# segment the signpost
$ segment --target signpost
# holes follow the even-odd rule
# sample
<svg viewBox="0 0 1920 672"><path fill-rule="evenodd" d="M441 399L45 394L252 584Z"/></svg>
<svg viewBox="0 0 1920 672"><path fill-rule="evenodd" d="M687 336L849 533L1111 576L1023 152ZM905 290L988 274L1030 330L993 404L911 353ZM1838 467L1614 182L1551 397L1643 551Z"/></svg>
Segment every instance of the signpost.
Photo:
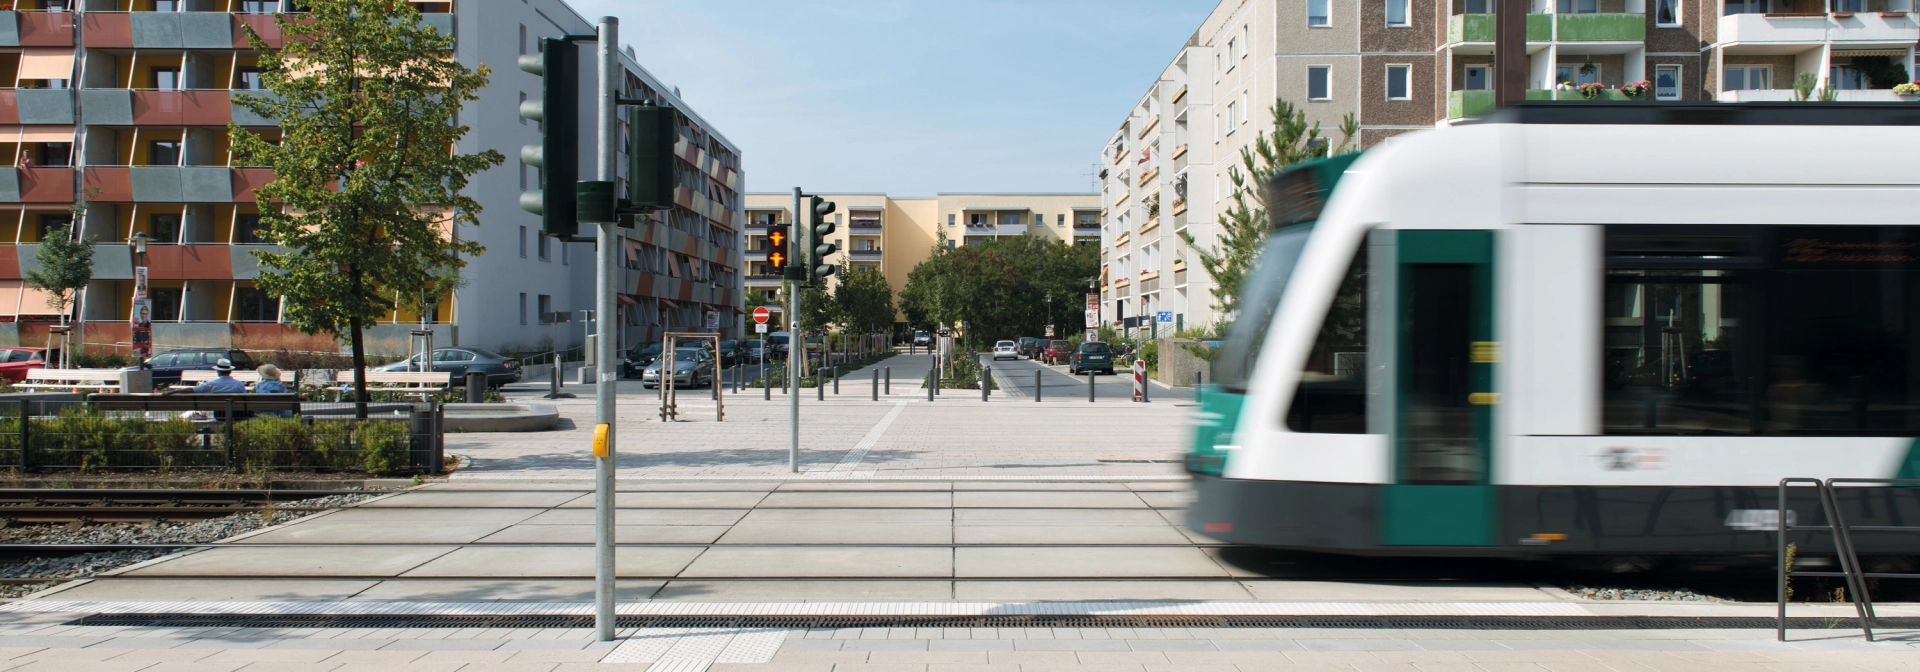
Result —
<svg viewBox="0 0 1920 672"><path fill-rule="evenodd" d="M1089 291L1086 295L1085 312L1085 327L1087 334L1086 341L1098 341L1100 295Z"/></svg>

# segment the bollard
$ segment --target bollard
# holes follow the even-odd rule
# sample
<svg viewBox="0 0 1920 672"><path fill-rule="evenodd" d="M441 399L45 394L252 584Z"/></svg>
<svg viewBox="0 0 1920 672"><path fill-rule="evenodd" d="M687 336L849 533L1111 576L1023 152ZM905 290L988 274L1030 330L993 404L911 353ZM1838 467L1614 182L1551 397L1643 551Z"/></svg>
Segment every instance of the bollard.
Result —
<svg viewBox="0 0 1920 672"><path fill-rule="evenodd" d="M983 366L981 372L981 376L979 384L982 394L982 402L988 401L991 389L990 370L991 366Z"/></svg>
<svg viewBox="0 0 1920 672"><path fill-rule="evenodd" d="M891 378L890 367L885 367L884 372L885 372L884 379L884 392L889 395L891 394L890 389Z"/></svg>
<svg viewBox="0 0 1920 672"><path fill-rule="evenodd" d="M1095 373L1091 371L1087 372L1088 388L1088 400L1090 403L1095 401L1096 396L1095 379Z"/></svg>
<svg viewBox="0 0 1920 672"><path fill-rule="evenodd" d="M1035 374L1035 399L1036 403L1040 402L1042 397L1042 371L1036 369Z"/></svg>
<svg viewBox="0 0 1920 672"><path fill-rule="evenodd" d="M768 380L768 371L766 367L762 365L759 372L760 380L763 390L763 400L771 400L771 389L770 380Z"/></svg>
<svg viewBox="0 0 1920 672"><path fill-rule="evenodd" d="M872 400L877 402L880 392L879 370L874 370L872 373L873 380L871 385L872 393Z"/></svg>
<svg viewBox="0 0 1920 672"><path fill-rule="evenodd" d="M840 393L840 378L837 364L831 370L831 374L833 378L833 388L834 394L839 395Z"/></svg>
<svg viewBox="0 0 1920 672"><path fill-rule="evenodd" d="M939 383L938 373L937 369L930 369L928 374L927 389L927 400L930 402L934 401L935 391L938 387Z"/></svg>
<svg viewBox="0 0 1920 672"><path fill-rule="evenodd" d="M816 397L818 401L824 401L825 386L823 377L825 373L823 369L815 369Z"/></svg>
<svg viewBox="0 0 1920 672"><path fill-rule="evenodd" d="M550 373L550 398L559 398L561 387L561 364L558 353L555 351L552 361L552 367Z"/></svg>
<svg viewBox="0 0 1920 672"><path fill-rule="evenodd" d="M483 403L485 392L487 388L487 374L479 372L468 372L465 377L466 395L466 403Z"/></svg>
<svg viewBox="0 0 1920 672"><path fill-rule="evenodd" d="M1203 373L1196 370L1195 377L1195 387L1197 392L1203 383Z"/></svg>

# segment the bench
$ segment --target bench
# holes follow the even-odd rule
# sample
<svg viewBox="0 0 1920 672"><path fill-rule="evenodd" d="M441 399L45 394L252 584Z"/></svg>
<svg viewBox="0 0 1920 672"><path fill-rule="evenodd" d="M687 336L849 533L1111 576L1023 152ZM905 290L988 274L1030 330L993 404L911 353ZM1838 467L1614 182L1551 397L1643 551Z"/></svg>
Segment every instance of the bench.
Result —
<svg viewBox="0 0 1920 672"><path fill-rule="evenodd" d="M295 394L141 394L98 393L87 396L95 410L106 411L177 414L192 411L208 412L217 420L225 420L225 414L230 407L235 420L243 420L265 412L297 417L300 412L300 401Z"/></svg>
<svg viewBox="0 0 1920 672"><path fill-rule="evenodd" d="M217 372L209 369L181 371L181 381L175 384L170 388L191 388L201 383L210 381L217 377ZM237 380L246 384L250 391L258 381L260 374L256 371L250 371L234 370L230 375Z"/></svg>
<svg viewBox="0 0 1920 672"><path fill-rule="evenodd" d="M395 392L424 396L445 391L451 386L452 372L415 372L365 371L366 386L369 392ZM354 370L344 370L336 373L334 391L345 392L354 382Z"/></svg>
<svg viewBox="0 0 1920 672"><path fill-rule="evenodd" d="M121 392L120 369L59 369L39 368L26 371L24 381L13 386L28 391L74 391Z"/></svg>

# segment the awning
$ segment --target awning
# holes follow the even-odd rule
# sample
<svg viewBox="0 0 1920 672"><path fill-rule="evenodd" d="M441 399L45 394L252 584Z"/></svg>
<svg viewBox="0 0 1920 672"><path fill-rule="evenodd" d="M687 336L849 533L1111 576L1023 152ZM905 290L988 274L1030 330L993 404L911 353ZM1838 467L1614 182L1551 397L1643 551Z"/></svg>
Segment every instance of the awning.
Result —
<svg viewBox="0 0 1920 672"><path fill-rule="evenodd" d="M1845 50L1835 49L1831 54L1836 57L1864 57L1871 56L1894 57L1905 57L1909 54L1907 49L1879 49L1857 50Z"/></svg>
<svg viewBox="0 0 1920 672"><path fill-rule="evenodd" d="M73 126L15 126L12 133L0 131L0 139L10 136L16 136L19 142L34 142L73 143L76 134Z"/></svg>
<svg viewBox="0 0 1920 672"><path fill-rule="evenodd" d="M670 300L664 298L656 299L663 308L672 309L678 309L680 306L676 303Z"/></svg>
<svg viewBox="0 0 1920 672"><path fill-rule="evenodd" d="M623 293L616 293L616 301L618 305L631 306L635 306L639 305L638 303L631 295Z"/></svg>
<svg viewBox="0 0 1920 672"><path fill-rule="evenodd" d="M72 48L25 48L19 61L18 78L25 80L69 80L73 78L75 54Z"/></svg>

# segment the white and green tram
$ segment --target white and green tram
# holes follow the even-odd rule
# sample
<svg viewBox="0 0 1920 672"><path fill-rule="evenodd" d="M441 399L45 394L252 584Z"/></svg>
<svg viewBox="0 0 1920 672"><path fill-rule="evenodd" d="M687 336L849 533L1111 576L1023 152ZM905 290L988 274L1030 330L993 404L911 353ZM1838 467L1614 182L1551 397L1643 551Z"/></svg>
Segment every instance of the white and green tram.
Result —
<svg viewBox="0 0 1920 672"><path fill-rule="evenodd" d="M1238 317L1216 361L1187 464L1197 491L1188 524L1209 537L1249 545L1365 554L1554 556L1767 555L1774 552L1777 484L1783 477L1920 477L1920 106L1855 104L1623 104L1518 106L1482 123L1405 135L1366 152L1302 165L1265 185L1275 230L1240 298ZM1842 502L1853 525L1920 525L1920 488L1849 489ZM1920 552L1920 535L1855 535L1860 551L1895 558ZM1812 490L1794 504L1801 525L1818 521Z"/></svg>

